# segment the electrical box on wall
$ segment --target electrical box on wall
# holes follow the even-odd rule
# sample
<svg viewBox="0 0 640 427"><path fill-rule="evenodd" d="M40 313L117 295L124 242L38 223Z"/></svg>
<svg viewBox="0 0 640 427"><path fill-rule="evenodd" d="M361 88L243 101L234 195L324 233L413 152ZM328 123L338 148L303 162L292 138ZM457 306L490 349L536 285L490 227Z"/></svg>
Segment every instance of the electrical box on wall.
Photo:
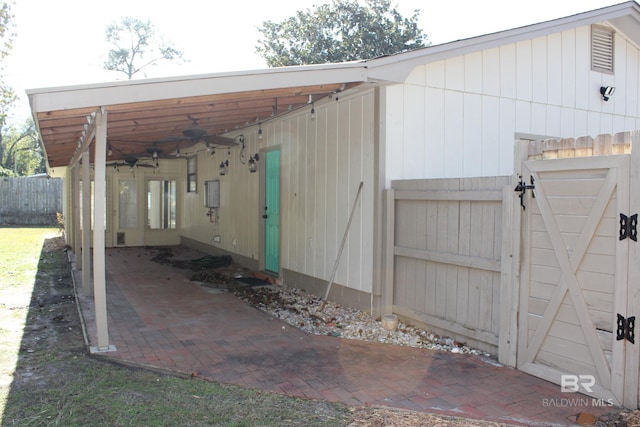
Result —
<svg viewBox="0 0 640 427"><path fill-rule="evenodd" d="M220 204L220 180L212 180L210 181L205 181L205 207L210 208L219 208Z"/></svg>

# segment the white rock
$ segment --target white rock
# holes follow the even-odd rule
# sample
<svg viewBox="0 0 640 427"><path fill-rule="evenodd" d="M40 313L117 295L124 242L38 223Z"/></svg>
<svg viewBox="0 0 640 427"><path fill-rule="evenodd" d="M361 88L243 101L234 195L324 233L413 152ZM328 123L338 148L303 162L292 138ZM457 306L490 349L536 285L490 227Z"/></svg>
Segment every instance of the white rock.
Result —
<svg viewBox="0 0 640 427"><path fill-rule="evenodd" d="M344 307L328 301L323 304L322 299L299 289L282 286L275 286L256 289L246 295L240 294L247 302L268 313L308 333L319 335L331 335L343 338L430 349L459 353L483 355L489 357L487 353L457 343L451 338L438 336L429 331L399 322L396 330L390 331L383 328L380 322L370 315L350 307ZM270 296L262 301L255 301L263 294Z"/></svg>

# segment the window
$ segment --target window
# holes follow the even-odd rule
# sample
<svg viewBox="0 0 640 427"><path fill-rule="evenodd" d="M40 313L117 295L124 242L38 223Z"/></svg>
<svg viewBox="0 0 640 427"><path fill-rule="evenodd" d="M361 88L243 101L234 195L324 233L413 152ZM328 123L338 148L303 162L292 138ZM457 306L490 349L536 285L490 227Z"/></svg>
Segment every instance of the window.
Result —
<svg viewBox="0 0 640 427"><path fill-rule="evenodd" d="M198 157L194 156L187 159L187 192L191 192L195 193L197 190L197 158Z"/></svg>
<svg viewBox="0 0 640 427"><path fill-rule="evenodd" d="M176 229L176 207L177 203L176 196L176 180L149 180L148 185L147 201L148 209L148 218L147 220L149 229Z"/></svg>
<svg viewBox="0 0 640 427"><path fill-rule="evenodd" d="M597 25L591 25L591 47L592 71L595 71L613 74L614 70L614 36L615 32L610 28Z"/></svg>
<svg viewBox="0 0 640 427"><path fill-rule="evenodd" d="M119 229L137 229L137 183L135 179L119 179L118 210L118 225Z"/></svg>

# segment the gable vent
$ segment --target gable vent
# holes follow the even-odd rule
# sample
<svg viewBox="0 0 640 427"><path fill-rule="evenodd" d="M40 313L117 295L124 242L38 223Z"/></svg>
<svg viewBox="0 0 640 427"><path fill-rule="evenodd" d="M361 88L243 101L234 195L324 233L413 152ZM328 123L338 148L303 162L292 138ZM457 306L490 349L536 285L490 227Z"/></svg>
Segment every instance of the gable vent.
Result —
<svg viewBox="0 0 640 427"><path fill-rule="evenodd" d="M610 28L594 25L592 27L591 36L592 70L602 72L614 74L614 31Z"/></svg>

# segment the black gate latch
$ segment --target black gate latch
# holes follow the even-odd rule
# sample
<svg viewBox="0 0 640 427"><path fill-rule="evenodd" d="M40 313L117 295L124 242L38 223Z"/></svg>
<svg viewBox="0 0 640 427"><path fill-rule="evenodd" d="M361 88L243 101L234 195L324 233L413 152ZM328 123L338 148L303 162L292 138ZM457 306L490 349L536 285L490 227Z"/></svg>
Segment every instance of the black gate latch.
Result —
<svg viewBox="0 0 640 427"><path fill-rule="evenodd" d="M625 319L622 315L618 313L617 316L617 328L616 339L621 340L625 339L634 344L635 342L635 336L634 332L635 324L635 315Z"/></svg>
<svg viewBox="0 0 640 427"><path fill-rule="evenodd" d="M534 180L533 176L530 176L530 185L527 185L523 179L521 175L519 175L520 180L518 184L513 191L520 192L519 199L520 197L520 203L523 210L526 209L524 203L524 196L526 192L526 190L530 189L531 190L535 189ZM536 193L532 192L532 197L535 198L535 194Z"/></svg>
<svg viewBox="0 0 640 427"><path fill-rule="evenodd" d="M635 214L628 217L620 212L620 223L619 240L623 240L627 238L627 237L634 241L637 241L637 226L638 214Z"/></svg>

